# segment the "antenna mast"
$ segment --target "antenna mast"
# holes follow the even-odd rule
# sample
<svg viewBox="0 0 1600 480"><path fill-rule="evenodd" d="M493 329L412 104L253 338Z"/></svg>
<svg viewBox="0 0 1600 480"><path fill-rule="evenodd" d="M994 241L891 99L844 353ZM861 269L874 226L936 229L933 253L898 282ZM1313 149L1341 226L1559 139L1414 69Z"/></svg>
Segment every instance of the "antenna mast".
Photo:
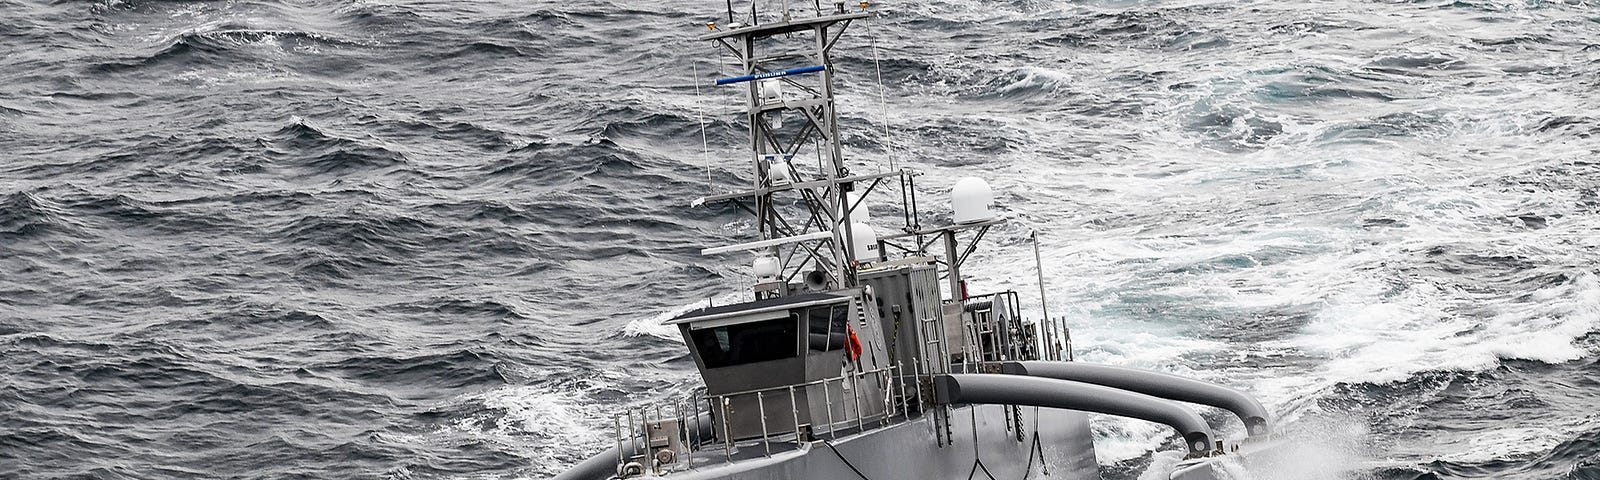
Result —
<svg viewBox="0 0 1600 480"><path fill-rule="evenodd" d="M748 12L739 12L732 0L728 0L729 19L749 20L749 24L708 25L712 32L701 36L732 53L742 68L742 75L717 80L715 85L736 85L745 87L750 158L755 176L753 190L700 198L697 202L730 200L756 216L761 239L752 243L780 261L780 275L786 283L804 274L824 283L829 290L857 286L855 234L850 215L855 208L867 208L851 197L861 197L884 178L902 175L899 171L853 177L845 165L837 119L831 51L851 22L871 16L863 9L852 11L839 1L824 9L822 2L814 2L814 8L791 8L786 0L774 8L757 9L759 1L751 1ZM802 167L796 162L807 149L817 151L817 168ZM857 190L857 182L873 182L858 195L847 194ZM819 271L826 278L814 278Z"/></svg>

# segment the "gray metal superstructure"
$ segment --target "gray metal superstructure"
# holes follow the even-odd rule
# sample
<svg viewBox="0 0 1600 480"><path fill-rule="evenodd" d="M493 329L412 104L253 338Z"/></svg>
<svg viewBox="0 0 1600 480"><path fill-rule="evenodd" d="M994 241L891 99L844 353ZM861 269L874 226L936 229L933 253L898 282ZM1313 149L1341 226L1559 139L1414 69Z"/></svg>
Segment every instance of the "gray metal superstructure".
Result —
<svg viewBox="0 0 1600 480"><path fill-rule="evenodd" d="M735 57L741 74L715 82L740 90L745 98L753 181L752 189L697 199L694 203L730 202L755 216L758 238L742 244L704 249L704 253L753 252L756 281L751 301L696 310L666 322L678 328L705 383L684 399L633 408L615 418L616 445L556 477L561 480L661 477L692 479L843 479L1100 478L1087 413L1132 417L1170 425L1189 456L1174 478L1212 478L1211 461L1253 450L1273 429L1265 409L1246 395L1223 387L1165 374L1071 362L1065 326L1056 320L1025 321L1017 292L970 295L960 269L991 227L1005 222L987 212L992 195L980 180L962 180L953 191L951 224L924 228L917 211L915 177L908 169L861 175L847 169L837 118L832 51L851 24L871 19L866 4L758 1L727 6L726 24L711 23L702 38ZM1245 421L1251 445L1224 445L1203 418L1177 401L1227 408ZM898 193L903 222L898 232L880 236L864 217L867 195Z"/></svg>

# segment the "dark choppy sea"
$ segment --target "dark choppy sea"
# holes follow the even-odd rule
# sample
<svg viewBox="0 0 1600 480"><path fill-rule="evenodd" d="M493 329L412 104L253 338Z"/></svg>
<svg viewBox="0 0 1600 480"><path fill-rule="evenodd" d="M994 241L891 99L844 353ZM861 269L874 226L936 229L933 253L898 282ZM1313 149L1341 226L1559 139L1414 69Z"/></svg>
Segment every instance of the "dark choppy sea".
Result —
<svg viewBox="0 0 1600 480"><path fill-rule="evenodd" d="M689 199L744 182L737 95L691 86L731 70L693 36L723 8L719 2L268 0L0 0L0 478L545 478L605 444L613 409L684 392L695 380L691 363L657 320L745 282L745 259L698 256L698 248L750 239L749 224L732 208L689 210ZM1042 232L1052 312L1069 316L1079 358L1195 375L1255 392L1310 444L1303 470L1261 474L1261 478L1453 478L1600 479L1600 3L1586 0L1033 1L883 2L879 21L842 42L839 59L849 154L866 170L893 161L923 171L924 203L939 217L941 191L962 175L989 177L1013 226L997 233L975 284L1035 292L1026 232ZM1162 468L1162 427L1103 418L1096 425L1108 478L1134 479ZM702 152L700 115L707 121L712 155ZM877 89L873 43L888 89Z"/></svg>

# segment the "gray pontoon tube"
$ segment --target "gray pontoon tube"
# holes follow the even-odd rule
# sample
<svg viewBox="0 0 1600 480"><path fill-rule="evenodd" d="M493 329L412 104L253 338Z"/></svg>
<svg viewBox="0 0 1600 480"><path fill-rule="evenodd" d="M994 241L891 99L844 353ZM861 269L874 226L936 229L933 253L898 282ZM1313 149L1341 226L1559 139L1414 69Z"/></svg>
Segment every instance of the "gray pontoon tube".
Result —
<svg viewBox="0 0 1600 480"><path fill-rule="evenodd" d="M1232 412L1243 421L1250 437L1270 434L1271 426L1267 410L1256 400L1243 392L1211 383L1169 374L1123 367L1072 362L1025 361L1021 362L1005 362L1001 371L1008 374L1068 380L1106 386L1172 400L1212 406Z"/></svg>
<svg viewBox="0 0 1600 480"><path fill-rule="evenodd" d="M590 458L562 473L555 476L551 480L606 480L617 476L620 456L618 446L613 445L609 449ZM697 431L690 431L691 437L696 443L715 437L710 413L700 413L696 419L690 419L685 427L690 428L698 426ZM637 452L643 447L637 444L638 436L631 436L622 446L630 452Z"/></svg>
<svg viewBox="0 0 1600 480"><path fill-rule="evenodd" d="M1208 452L1213 438L1209 426L1197 413L1173 402L1147 395L1100 385L1072 381L1003 374L946 374L935 377L935 390L938 400L945 403L1024 405L1099 413L1152 421L1172 426L1184 439L1190 453Z"/></svg>

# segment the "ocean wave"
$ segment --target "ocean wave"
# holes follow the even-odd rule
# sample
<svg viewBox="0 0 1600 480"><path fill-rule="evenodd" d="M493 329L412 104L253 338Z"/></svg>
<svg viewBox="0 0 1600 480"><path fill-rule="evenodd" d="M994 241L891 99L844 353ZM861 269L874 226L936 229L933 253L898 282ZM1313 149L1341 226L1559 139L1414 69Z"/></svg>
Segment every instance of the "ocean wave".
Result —
<svg viewBox="0 0 1600 480"><path fill-rule="evenodd" d="M531 54L524 52L522 48L514 45L507 45L486 41L478 41L463 45L452 51L443 53L442 57L453 59L474 59L474 57L486 57L490 59L531 56Z"/></svg>
<svg viewBox="0 0 1600 480"><path fill-rule="evenodd" d="M265 265L276 266L287 268L295 278L305 281L330 285L347 285L348 281L358 278L364 273L373 271L377 267L395 266L396 262L380 256L345 255L335 254L319 248L301 248L268 255L261 259Z"/></svg>
<svg viewBox="0 0 1600 480"><path fill-rule="evenodd" d="M534 194L541 208L559 206L557 194L569 196L566 203L581 210L594 208L634 215L638 221L650 221L637 215L641 211L661 211L647 202L660 201L664 204L684 205L697 196L706 194L709 188L706 167L697 154L693 160L640 151L635 147L626 147L611 139L593 137L578 143L532 144L479 167L487 183ZM737 180L725 166L717 168L716 182L730 182ZM569 216L558 212L543 212L550 215ZM636 196L621 196L622 192L630 192ZM572 158L586 159L574 162Z"/></svg>
<svg viewBox="0 0 1600 480"><path fill-rule="evenodd" d="M1304 336L1290 342L1307 352L1328 356L1316 376L1305 380L1311 391L1334 382L1364 382L1377 384L1414 381L1417 375L1427 372L1479 372L1495 368L1508 360L1528 360L1556 364L1579 359L1591 353L1575 342L1600 328L1595 312L1600 311L1600 288L1593 277L1584 275L1554 284L1517 288L1531 291L1516 303L1482 310L1470 300L1460 300L1461 305L1439 300L1439 289L1462 288L1442 285L1415 284L1399 292L1385 294L1390 300L1346 307L1334 305L1318 314L1319 318L1304 329Z"/></svg>
<svg viewBox="0 0 1600 480"><path fill-rule="evenodd" d="M341 20L353 24L363 30L393 30L414 31L418 30L418 26L426 21L423 16L415 11L404 6L373 1L356 1L340 5L335 11Z"/></svg>
<svg viewBox="0 0 1600 480"><path fill-rule="evenodd" d="M1372 61L1366 66L1367 70L1380 73L1412 76L1413 75L1429 75L1444 72L1469 68L1468 62L1453 56L1436 53L1408 53L1382 57Z"/></svg>
<svg viewBox="0 0 1600 480"><path fill-rule="evenodd" d="M523 143L519 134L497 126L467 121L456 121L440 119L409 120L373 122L362 126L379 131L389 131L404 135L421 135L443 142L457 143L488 151L505 152L513 152L539 145L537 141Z"/></svg>
<svg viewBox="0 0 1600 480"><path fill-rule="evenodd" d="M21 117L31 115L31 112L20 108L16 108L2 104L0 104L0 116L9 117Z"/></svg>
<svg viewBox="0 0 1600 480"><path fill-rule="evenodd" d="M1193 110L1183 119L1184 127L1200 134L1206 139L1206 145L1227 151L1239 152L1262 148L1277 137L1283 135L1285 130L1284 124L1254 109L1229 102L1215 102L1203 101L1193 104Z"/></svg>
<svg viewBox="0 0 1600 480"><path fill-rule="evenodd" d="M401 356L364 354L332 362L307 365L308 369L336 374L339 378L382 389L397 397L417 399L446 397L462 389L488 389L506 382L495 366L501 361L493 352L468 348Z"/></svg>
<svg viewBox="0 0 1600 480"><path fill-rule="evenodd" d="M451 417L458 420L443 424L438 430L421 435L423 444L471 442L489 442L518 446L516 457L505 459L508 467L535 472L556 472L562 467L586 459L583 454L560 445L595 445L607 441L607 426L591 420L607 413L605 407L572 388L552 388L551 383L531 386L508 386L459 398L453 402ZM490 461L499 455L486 450L481 456L469 457L476 461Z"/></svg>
<svg viewBox="0 0 1600 480"><path fill-rule="evenodd" d="M1 457L19 459L21 477L547 478L610 442L612 409L676 397L697 384L692 361L665 320L709 301L721 305L747 293L748 258L699 255L699 249L756 238L736 206L685 207L696 196L748 187L741 91L707 88L694 97L693 70L706 81L733 68L693 35L719 12L685 5L599 2L526 6L449 3L111 0L99 2L3 3L15 55L1 61L12 96L0 100L0 351ZM876 6L872 25L853 24L834 52L844 150L852 170L872 171L887 156L916 171L927 225L949 216L944 189L960 175L988 177L1012 227L993 229L964 272L976 287L1037 291L1025 231L1040 230L1050 313L1069 319L1078 359L1155 369L1220 382L1258 395L1291 431L1346 433L1340 418L1383 455L1354 464L1361 476L1586 478L1600 461L1591 433L1600 282L1593 277L1598 125L1587 93L1600 88L1592 9L1572 2L1470 1L1267 4L1111 0L1073 3L949 1ZM1160 475L1171 430L1137 421L1096 419L1108 480ZM1319 467L1341 456L1300 455ZM884 228L896 212L874 205ZM1207 412L1226 431L1236 421ZM701 113L711 153L700 146Z"/></svg>
<svg viewBox="0 0 1600 480"><path fill-rule="evenodd" d="M1379 142L1391 138L1413 138L1421 136L1440 136L1447 127L1443 118L1445 112L1433 111L1412 111L1386 114L1374 118L1344 122L1336 122L1322 127L1317 141L1331 143L1366 143Z"/></svg>
<svg viewBox="0 0 1600 480"><path fill-rule="evenodd" d="M1540 133L1569 134L1582 138L1588 138L1600 135L1600 118L1587 116L1565 115L1553 115L1537 123L1533 128Z"/></svg>
<svg viewBox="0 0 1600 480"><path fill-rule="evenodd" d="M347 175L360 172L382 173L409 164L407 156L400 152L366 142L340 137L326 132L301 119L296 119L288 125L276 131L268 142L273 148L266 153L294 167L304 170L308 175Z"/></svg>
<svg viewBox="0 0 1600 480"><path fill-rule="evenodd" d="M474 300L455 298L446 298L392 305L382 307L386 311L400 312L417 317L430 317L441 323L453 322L455 318L480 318L492 322L511 324L535 318L510 304L494 300Z"/></svg>
<svg viewBox="0 0 1600 480"><path fill-rule="evenodd" d="M1573 385L1568 374L1593 369L1598 364L1592 359L1556 365L1514 361L1501 368L1477 372L1426 372L1401 382L1380 384L1364 383L1337 386L1323 401L1325 408L1342 411L1369 411L1376 415L1376 429L1391 431L1410 428L1419 424L1430 428L1417 434L1410 448L1426 448L1434 460L1426 464L1426 471L1459 476L1493 476L1507 478L1568 478L1560 475L1583 470L1594 454L1596 427L1588 417L1587 406L1595 396L1582 385Z"/></svg>
<svg viewBox="0 0 1600 480"><path fill-rule="evenodd" d="M332 216L309 215L297 219L276 231L275 236L288 243L327 248L334 252L360 254L365 253L380 253L385 258L400 259L421 252L427 245L425 239L439 234L441 227L425 220L409 216L374 213L357 214L353 211L350 215Z"/></svg>
<svg viewBox="0 0 1600 480"><path fill-rule="evenodd" d="M708 298L704 302L698 301L677 306L657 313L652 316L636 318L629 321L622 331L623 336L634 336L647 335L671 341L682 342L682 337L675 326L665 325L664 322L710 305L726 305L748 300L749 295L740 292L736 292Z"/></svg>
<svg viewBox="0 0 1600 480"><path fill-rule="evenodd" d="M315 336L338 331L339 324L321 314L271 305L263 305L241 302L242 304L204 318L178 318L149 324L138 330L138 334L129 336L158 336L182 334L209 342L220 342L226 339L249 338L266 338L283 335L296 335ZM190 306L199 305L201 301L192 301ZM229 299L237 302L241 299Z"/></svg>
<svg viewBox="0 0 1600 480"><path fill-rule="evenodd" d="M648 112L634 107L602 108L595 116L607 119L601 132L602 136L609 139L626 137L639 138L687 138L692 135L698 136L700 128L699 119L688 112L674 112L670 113ZM715 128L711 124L706 128Z"/></svg>
<svg viewBox="0 0 1600 480"><path fill-rule="evenodd" d="M71 220L66 210L62 207L46 200L31 192L12 192L0 198L0 236L15 238L39 237L53 234L70 234L80 231L78 222Z"/></svg>
<svg viewBox="0 0 1600 480"><path fill-rule="evenodd" d="M259 47L271 47L274 52L285 54L319 54L329 50L363 47L362 43L343 39L316 32L293 30L260 29L244 25L224 23L184 32L167 41L164 46L155 51L98 63L91 67L92 73L109 74L209 66L258 60L261 53L249 50Z"/></svg>
<svg viewBox="0 0 1600 480"><path fill-rule="evenodd" d="M1384 91L1381 84L1365 85L1354 76L1328 66L1314 64L1256 72L1272 80L1256 88L1258 93L1271 102L1304 100L1309 101L1347 99L1374 100L1385 102L1394 101L1396 97Z"/></svg>
<svg viewBox="0 0 1600 480"><path fill-rule="evenodd" d="M1026 132L991 118L968 118L956 117L929 119L926 123L901 132L902 134L916 136L918 145L942 152L938 156L926 158L927 163L947 167L970 166L985 162L987 157L973 154L999 154L1010 150L1022 142Z"/></svg>
<svg viewBox="0 0 1600 480"><path fill-rule="evenodd" d="M78 213L95 216L106 222L121 224L133 229L150 229L155 231L171 233L186 233L225 230L241 223L225 213L188 209L179 204L148 201L121 194L104 195L96 194L85 194L67 199L65 204Z"/></svg>
<svg viewBox="0 0 1600 480"><path fill-rule="evenodd" d="M1076 19L1092 37L1104 39L1111 38L1144 36L1153 32L1180 33L1190 31L1187 24L1183 22L1175 9L1134 9L1095 12Z"/></svg>
<svg viewBox="0 0 1600 480"><path fill-rule="evenodd" d="M1026 100L1050 95L1068 87L1071 83L1072 78L1063 72L1035 67L1025 67L1020 69L1002 74L988 81L983 88L986 94L978 95L979 98L990 96L1001 99L1012 100Z"/></svg>
<svg viewBox="0 0 1600 480"><path fill-rule="evenodd" d="M568 12L549 10L539 10L528 13L498 18L476 23L474 29L483 32L488 36L508 40L514 40L524 45L543 47L555 43L562 43L559 38L571 32L581 31L586 25ZM521 55L519 50L512 54Z"/></svg>

